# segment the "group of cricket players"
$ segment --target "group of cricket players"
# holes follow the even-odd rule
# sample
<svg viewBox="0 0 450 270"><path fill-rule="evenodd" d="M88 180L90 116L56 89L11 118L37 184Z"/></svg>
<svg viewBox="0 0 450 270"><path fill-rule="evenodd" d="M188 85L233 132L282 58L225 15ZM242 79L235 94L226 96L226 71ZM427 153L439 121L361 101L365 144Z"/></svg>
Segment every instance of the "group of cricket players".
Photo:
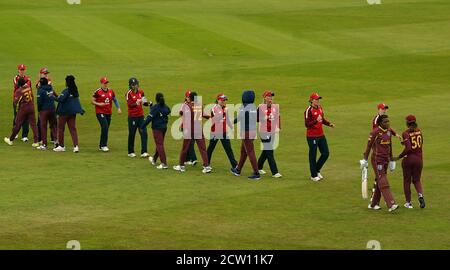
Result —
<svg viewBox="0 0 450 270"><path fill-rule="evenodd" d="M245 90L242 95L242 104L235 118L233 112L229 112L227 106L228 97L223 93L217 94L215 104L209 112L205 113L201 99L195 91L188 90L184 94L184 100L179 111L181 122L179 129L183 135L182 149L177 164L172 169L184 173L187 165L193 165L197 163L194 147L197 144L203 164L202 173L211 173L212 154L218 141L221 142L231 166L230 172L236 176L240 176L246 159L250 160L252 174L247 178L258 181L266 172L262 168L267 160L273 177L281 178L274 156L280 129L280 114L278 104L273 103L274 92L267 90L261 95L263 103L255 106L255 91ZM76 127L76 114L84 114L74 76L70 75L66 77L66 88L58 95L53 88L48 68L41 68L38 84L36 84L37 96L38 118L35 118L34 97L30 78L25 73L27 67L21 63L18 67L18 73L14 78L13 106L14 114L12 135L4 138L5 143L11 146L22 128L22 141L28 141L29 126L33 131L34 138L32 146L40 150L48 150L47 133L50 129L50 143L54 144L53 152L65 152L64 137L64 125L68 125L73 143L73 152L79 152L78 139ZM383 197L390 212L399 208L392 195L386 173L395 169L395 162L401 159L404 179L405 207L409 209L413 208L411 197L411 182L418 194L420 208L426 207L421 183L423 136L414 115L407 115L406 120L406 129L401 136L392 129L386 112L389 107L385 104L379 104L377 114L373 121L368 143L360 164L363 170L369 168L369 159L375 174L375 181L369 209L379 210L381 197ZM141 157L146 158L158 169L168 169L164 143L171 111L165 101L163 93L156 93L155 103L151 102L140 87L138 78L129 78L129 88L125 96L128 112L128 157L135 158L134 144L136 132L141 136ZM325 178L321 171L329 156L328 144L323 129L323 125L334 128L334 124L326 119L323 109L320 104L321 96L317 93L311 93L309 100L309 104L304 114L307 141L309 149L309 165L312 181L318 182ZM109 81L106 76L99 79L100 87L93 92L91 103L94 107L101 131L100 136L99 151L108 152L108 136L112 112L112 103L116 106L118 113L123 112L114 91L109 86ZM239 162L235 159L231 145L230 132L237 123L238 137L241 141ZM147 127L150 123L155 144L155 154L149 155L147 149ZM397 137L404 146L404 150L397 156L392 155L392 137ZM211 129L208 148L206 145L203 124L204 119L211 120ZM262 146L260 157L256 158L254 142L258 135L261 140ZM150 113L146 116L144 112L144 106L150 107ZM317 151L321 154L317 160Z"/></svg>

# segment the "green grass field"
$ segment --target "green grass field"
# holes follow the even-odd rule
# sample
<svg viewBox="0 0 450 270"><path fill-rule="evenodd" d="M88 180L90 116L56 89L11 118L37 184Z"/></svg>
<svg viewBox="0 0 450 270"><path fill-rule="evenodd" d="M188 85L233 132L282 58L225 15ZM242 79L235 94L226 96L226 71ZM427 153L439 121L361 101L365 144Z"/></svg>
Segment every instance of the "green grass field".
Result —
<svg viewBox="0 0 450 270"><path fill-rule="evenodd" d="M57 91L63 90L65 74L75 74L87 114L77 118L81 153L40 152L31 148L31 143L16 141L14 146L0 145L0 249L65 249L67 240L79 240L83 249L365 249L368 240L379 240L383 249L450 249L450 130L447 124L450 118L450 2L426 0L383 0L382 5L369 5L363 0L227 0L146 1L142 0L83 0L81 5L68 5L64 0L16 1L0 0L0 130L2 137L10 135L12 116L11 91L17 64L25 62L34 84L41 66L49 67ZM147 160L127 158L127 128L126 109L122 115L114 114L109 140L110 153L105 154L98 151L99 128L90 99L100 77L107 75L124 109L128 78L136 75L151 100L157 91L164 91L168 104L180 103L187 88L195 89L209 104L221 90L228 94L231 103L238 103L243 89L255 89L259 98L264 89L274 89L283 119L280 147L275 153L283 180L274 180L268 175L258 182L246 181L251 169L248 161L241 178L230 175L228 162L221 146L217 146L212 165L215 172L204 176L198 166L181 175L172 170L158 172ZM360 174L358 161L365 148L372 118L379 102L389 103L392 128L402 132L406 114L415 113L425 136L425 165L423 178L427 208L408 210L402 207L394 214L388 213L383 201L383 211L370 212L360 194ZM323 172L327 179L317 184L309 180L307 152L303 114L310 93L317 90L324 97L323 104L327 116L338 127L326 130L331 156ZM396 199L403 206L402 173L398 170L388 176ZM177 163L181 142L170 138L165 142L170 166ZM234 140L233 147L237 156L240 142ZM153 138L149 137L149 151L154 152ZM396 143L393 150L398 154L403 147ZM66 131L67 146L72 141Z"/></svg>

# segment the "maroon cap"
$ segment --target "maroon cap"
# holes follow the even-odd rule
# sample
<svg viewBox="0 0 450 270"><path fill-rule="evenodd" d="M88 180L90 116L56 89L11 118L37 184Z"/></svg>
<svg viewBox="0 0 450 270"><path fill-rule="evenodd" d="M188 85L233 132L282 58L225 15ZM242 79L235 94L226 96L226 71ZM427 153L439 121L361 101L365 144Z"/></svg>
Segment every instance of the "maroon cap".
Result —
<svg viewBox="0 0 450 270"><path fill-rule="evenodd" d="M26 66L23 64L19 64L18 66L18 70L26 70Z"/></svg>
<svg viewBox="0 0 450 270"><path fill-rule="evenodd" d="M323 98L317 93L314 93L310 95L310 99L309 99L310 101L314 100L318 100Z"/></svg>
<svg viewBox="0 0 450 270"><path fill-rule="evenodd" d="M407 123L412 123L416 122L416 117L413 115L408 115L406 118Z"/></svg>
<svg viewBox="0 0 450 270"><path fill-rule="evenodd" d="M109 81L107 77L103 77L100 79L100 83L102 84L106 84L110 82Z"/></svg>
<svg viewBox="0 0 450 270"><path fill-rule="evenodd" d="M190 96L191 92L191 90L187 90L185 93L185 98L188 98Z"/></svg>
<svg viewBox="0 0 450 270"><path fill-rule="evenodd" d="M377 108L380 109L389 109L389 106L384 103L379 103L381 104L378 104Z"/></svg>

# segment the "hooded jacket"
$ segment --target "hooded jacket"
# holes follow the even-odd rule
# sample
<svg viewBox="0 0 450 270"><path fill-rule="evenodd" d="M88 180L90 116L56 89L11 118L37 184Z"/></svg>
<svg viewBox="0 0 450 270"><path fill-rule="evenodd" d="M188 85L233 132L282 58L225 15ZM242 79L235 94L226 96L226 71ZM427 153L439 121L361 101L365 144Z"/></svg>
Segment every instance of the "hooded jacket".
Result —
<svg viewBox="0 0 450 270"><path fill-rule="evenodd" d="M39 113L41 111L55 109L55 104L54 106L55 99L52 97L55 96L53 89L51 85L44 85L40 87L39 87L37 95L37 105Z"/></svg>
<svg viewBox="0 0 450 270"><path fill-rule="evenodd" d="M144 125L145 128L151 121L152 123L152 129L163 130L167 128L168 120L168 116L169 116L171 112L170 108L166 105L157 104L152 106L150 110L150 114L147 116Z"/></svg>
<svg viewBox="0 0 450 270"><path fill-rule="evenodd" d="M242 101L243 105L239 109L238 116L234 121L235 123L240 122L240 128L241 136L244 136L244 134L250 134L250 138L256 137L257 123L257 109L254 103L255 99L255 94L253 90L245 90L242 95ZM249 136L245 135L245 139Z"/></svg>
<svg viewBox="0 0 450 270"><path fill-rule="evenodd" d="M66 88L58 97L54 97L54 98L58 103L58 105L56 111L57 115L72 115L79 114L83 115L85 111L84 111L82 107L78 96L71 95L68 88Z"/></svg>

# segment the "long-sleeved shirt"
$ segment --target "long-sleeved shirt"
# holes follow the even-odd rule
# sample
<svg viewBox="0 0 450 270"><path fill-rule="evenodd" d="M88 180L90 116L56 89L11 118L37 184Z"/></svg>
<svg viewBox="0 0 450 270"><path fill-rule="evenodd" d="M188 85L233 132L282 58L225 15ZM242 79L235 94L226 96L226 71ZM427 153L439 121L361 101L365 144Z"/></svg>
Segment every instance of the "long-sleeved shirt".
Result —
<svg viewBox="0 0 450 270"><path fill-rule="evenodd" d="M228 131L228 127L232 128L232 123L228 114L228 110L226 106L222 106L218 104L215 104L211 111L211 119L212 123L211 128L211 134L214 135L219 135L219 136L227 133Z"/></svg>
<svg viewBox="0 0 450 270"><path fill-rule="evenodd" d="M392 136L394 136L392 129L382 129L380 126L371 132L369 136L368 143L366 149L364 153L364 159L368 160L369 154L373 148L375 161L380 164L385 164L392 160Z"/></svg>
<svg viewBox="0 0 450 270"><path fill-rule="evenodd" d="M32 92L31 88L26 85L22 87L19 87L15 92L14 99L14 103L16 106L17 111L19 111L19 109L24 109L28 107L35 109L34 108L34 96Z"/></svg>
<svg viewBox="0 0 450 270"><path fill-rule="evenodd" d="M54 105L55 100L52 96L56 97L56 95L51 85L45 85L39 87L37 95L37 105L39 113L41 111L55 109L55 103Z"/></svg>
<svg viewBox="0 0 450 270"><path fill-rule="evenodd" d="M145 128L151 121L152 125L152 129L163 130L167 128L168 120L168 118L171 112L170 108L166 105L157 104L152 106L150 110L150 114L146 117L144 125Z"/></svg>
<svg viewBox="0 0 450 270"><path fill-rule="evenodd" d="M423 157L423 135L421 130L419 129L414 130L416 131L412 131L408 130L404 131L402 135L403 139L402 143L405 147L403 151L399 156L399 158L414 156L419 157L422 161Z"/></svg>
<svg viewBox="0 0 450 270"><path fill-rule="evenodd" d="M13 99L14 101L16 91L19 89L18 82L18 81L21 77L20 75L16 75L13 79L13 95ZM30 78L27 76L23 76L26 82L26 84L31 90L32 88L32 84Z"/></svg>
<svg viewBox="0 0 450 270"><path fill-rule="evenodd" d="M327 120L325 119L323 110L321 106L319 106L316 108L312 106L309 106L306 110L304 114L305 121L305 125L307 129L306 133L307 137L314 138L324 136L323 125L330 126L331 126L331 123ZM318 116L322 116L322 121L318 121Z"/></svg>

